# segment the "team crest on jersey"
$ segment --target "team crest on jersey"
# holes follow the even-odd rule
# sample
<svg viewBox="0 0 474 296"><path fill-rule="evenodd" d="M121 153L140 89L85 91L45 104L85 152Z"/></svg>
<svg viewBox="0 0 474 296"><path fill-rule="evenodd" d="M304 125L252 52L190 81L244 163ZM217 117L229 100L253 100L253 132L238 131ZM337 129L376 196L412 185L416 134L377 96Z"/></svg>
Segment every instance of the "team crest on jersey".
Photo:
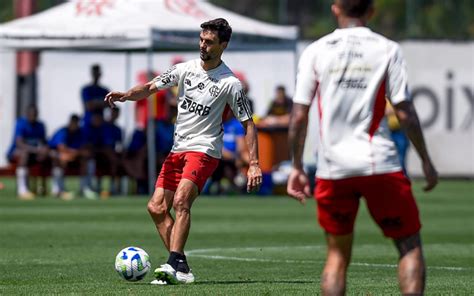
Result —
<svg viewBox="0 0 474 296"><path fill-rule="evenodd" d="M205 87L204 83L202 82L201 81L198 85L198 89L201 90L203 90Z"/></svg>
<svg viewBox="0 0 474 296"><path fill-rule="evenodd" d="M189 79L185 79L184 83L186 84L184 85L189 85L187 86L191 87L191 80Z"/></svg>
<svg viewBox="0 0 474 296"><path fill-rule="evenodd" d="M214 97L217 97L220 91L219 87L218 87L216 85L212 86L209 90L210 94Z"/></svg>

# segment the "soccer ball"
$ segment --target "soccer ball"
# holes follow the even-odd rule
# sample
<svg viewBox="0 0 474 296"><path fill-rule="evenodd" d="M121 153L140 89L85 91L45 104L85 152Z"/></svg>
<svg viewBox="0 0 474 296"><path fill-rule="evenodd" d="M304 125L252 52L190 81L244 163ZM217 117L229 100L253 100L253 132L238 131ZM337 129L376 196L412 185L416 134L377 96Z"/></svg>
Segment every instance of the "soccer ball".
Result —
<svg viewBox="0 0 474 296"><path fill-rule="evenodd" d="M115 269L122 278L128 281L138 281L144 278L151 268L151 263L149 259L149 256L143 249L136 247L131 246L123 249L117 254L115 262Z"/></svg>

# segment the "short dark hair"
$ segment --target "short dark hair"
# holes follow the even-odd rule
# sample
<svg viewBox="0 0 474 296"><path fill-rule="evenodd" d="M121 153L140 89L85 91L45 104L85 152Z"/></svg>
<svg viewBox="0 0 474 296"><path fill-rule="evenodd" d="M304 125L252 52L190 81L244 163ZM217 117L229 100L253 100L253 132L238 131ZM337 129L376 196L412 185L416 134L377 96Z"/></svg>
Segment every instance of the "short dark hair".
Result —
<svg viewBox="0 0 474 296"><path fill-rule="evenodd" d="M232 34L232 29L226 20L222 18L219 18L212 20L203 23L199 26L204 30L208 30L217 31L219 40L220 43L225 42L229 42L230 39Z"/></svg>
<svg viewBox="0 0 474 296"><path fill-rule="evenodd" d="M70 121L73 122L78 122L80 121L80 117L76 114L72 114L70 117Z"/></svg>
<svg viewBox="0 0 474 296"><path fill-rule="evenodd" d="M101 66L98 64L92 64L90 70L91 68L91 72L101 72Z"/></svg>
<svg viewBox="0 0 474 296"><path fill-rule="evenodd" d="M373 0L336 0L336 2L340 7L346 16L350 17L359 18L364 16L369 10L373 5Z"/></svg>

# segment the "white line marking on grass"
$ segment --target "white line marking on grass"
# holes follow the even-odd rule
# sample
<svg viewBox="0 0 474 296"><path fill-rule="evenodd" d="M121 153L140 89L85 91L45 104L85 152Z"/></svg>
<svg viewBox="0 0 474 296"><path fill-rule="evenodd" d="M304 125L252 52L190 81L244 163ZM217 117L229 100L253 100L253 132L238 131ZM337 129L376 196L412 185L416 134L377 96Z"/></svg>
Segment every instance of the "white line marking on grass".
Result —
<svg viewBox="0 0 474 296"><path fill-rule="evenodd" d="M274 250L297 249L306 249L325 248L325 246L319 245L313 246L289 246L257 247L229 248L218 248L198 249L186 251L186 255L192 257L196 257L217 260L227 260L234 261L255 262L280 263L300 263L307 264L324 263L324 261L310 260L285 260L271 259L257 258L241 257L217 255L206 255L209 253L218 253L224 251L253 251ZM381 264L373 263L351 262L351 265L356 266L382 268L396 268L399 266L395 264ZM471 268L446 266L428 266L428 269L443 270L460 271L471 270Z"/></svg>
<svg viewBox="0 0 474 296"><path fill-rule="evenodd" d="M214 252L225 251L256 251L271 250L300 249L315 249L324 248L327 246L323 245L309 245L307 246L274 246L258 247L254 247L220 248L216 248L198 249L187 251L186 250L186 254L192 255L197 254Z"/></svg>
<svg viewBox="0 0 474 296"><path fill-rule="evenodd" d="M250 258L238 257L226 256L210 255L206 255L192 254L191 257L195 257L211 259L220 260L241 261L254 262L258 262L279 263L315 263L318 261L302 260L278 260L270 259Z"/></svg>

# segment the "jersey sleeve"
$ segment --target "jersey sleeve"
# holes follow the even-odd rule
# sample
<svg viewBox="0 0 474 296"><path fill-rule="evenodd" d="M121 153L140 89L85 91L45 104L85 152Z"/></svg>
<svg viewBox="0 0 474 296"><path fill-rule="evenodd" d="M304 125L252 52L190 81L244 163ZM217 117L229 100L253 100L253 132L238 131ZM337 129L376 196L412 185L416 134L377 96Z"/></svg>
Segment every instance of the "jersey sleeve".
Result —
<svg viewBox="0 0 474 296"><path fill-rule="evenodd" d="M296 103L304 105L310 105L315 94L317 86L317 77L315 69L315 57L314 53L315 47L310 45L302 54L299 61L298 66L296 85L295 92L293 99L293 103Z"/></svg>
<svg viewBox="0 0 474 296"><path fill-rule="evenodd" d="M178 84L181 72L180 69L181 69L180 64L178 64L173 66L163 73L163 74L159 75L152 80L158 89L158 90L165 89L175 86Z"/></svg>
<svg viewBox="0 0 474 296"><path fill-rule="evenodd" d="M406 65L400 46L396 44L389 61L388 70L387 85L387 89L386 93L392 104L395 105L403 101L410 99L410 95L408 89L407 74Z"/></svg>
<svg viewBox="0 0 474 296"><path fill-rule="evenodd" d="M251 109L249 100L240 82L237 82L232 85L230 95L228 96L227 103L232 110L235 117L241 122L251 119L253 114Z"/></svg>
<svg viewBox="0 0 474 296"><path fill-rule="evenodd" d="M55 149L58 145L62 144L66 144L66 130L63 128L62 128L55 132L55 133L48 142L48 144L51 148Z"/></svg>

